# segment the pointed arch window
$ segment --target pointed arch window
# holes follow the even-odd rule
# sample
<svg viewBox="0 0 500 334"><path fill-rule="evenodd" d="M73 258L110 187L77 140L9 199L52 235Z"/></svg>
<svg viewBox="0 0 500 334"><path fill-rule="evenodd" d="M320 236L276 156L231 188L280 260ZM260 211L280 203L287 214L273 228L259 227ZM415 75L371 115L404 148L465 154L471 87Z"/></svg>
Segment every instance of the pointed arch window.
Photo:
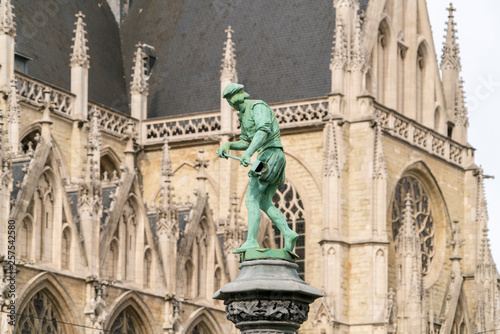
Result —
<svg viewBox="0 0 500 334"><path fill-rule="evenodd" d="M129 305L124 311L122 311L114 321L112 326L110 332L114 334L140 334L144 333L143 328L139 319L135 312L134 312Z"/></svg>
<svg viewBox="0 0 500 334"><path fill-rule="evenodd" d="M395 240L402 226L403 212L405 206L404 199L407 194L411 195L413 213L415 220L415 229L420 241L421 249L421 271L424 276L428 273L431 264L435 254L435 227L430 198L427 191L422 182L412 176L405 176L397 183L393 200L391 206L392 210L391 214L392 224L393 240Z"/></svg>
<svg viewBox="0 0 500 334"><path fill-rule="evenodd" d="M286 180L284 184L279 187L272 200L274 205L283 212L289 226L292 229L299 234L295 249L295 252L299 257L296 262L298 265L298 273L301 278L304 279L305 273L305 259L306 255L305 250L305 237L306 223L304 206L300 197L290 181ZM284 244L283 236L273 223L273 227L275 238L275 243L279 248L283 248L283 242Z"/></svg>
<svg viewBox="0 0 500 334"><path fill-rule="evenodd" d="M15 333L18 334L43 333L61 333L63 329L61 328L60 323L61 318L59 313L54 306L46 293L43 290L35 294L20 314L16 328Z"/></svg>

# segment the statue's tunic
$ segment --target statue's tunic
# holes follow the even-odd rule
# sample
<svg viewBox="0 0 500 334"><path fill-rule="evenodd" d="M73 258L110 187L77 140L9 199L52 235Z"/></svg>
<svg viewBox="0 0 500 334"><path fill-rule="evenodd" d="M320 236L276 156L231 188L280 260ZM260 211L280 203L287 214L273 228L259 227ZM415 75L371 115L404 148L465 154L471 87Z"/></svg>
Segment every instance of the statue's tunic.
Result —
<svg viewBox="0 0 500 334"><path fill-rule="evenodd" d="M239 120L241 124L241 134L240 139L250 143L257 132L262 131L267 134L262 144L257 150L258 154L257 159L269 165L269 172L261 176L259 180L278 186L284 183L285 179L285 172L286 160L283 151L283 146L280 139L280 134L279 125L273 110L264 102L259 100L250 100L245 109L239 113Z"/></svg>

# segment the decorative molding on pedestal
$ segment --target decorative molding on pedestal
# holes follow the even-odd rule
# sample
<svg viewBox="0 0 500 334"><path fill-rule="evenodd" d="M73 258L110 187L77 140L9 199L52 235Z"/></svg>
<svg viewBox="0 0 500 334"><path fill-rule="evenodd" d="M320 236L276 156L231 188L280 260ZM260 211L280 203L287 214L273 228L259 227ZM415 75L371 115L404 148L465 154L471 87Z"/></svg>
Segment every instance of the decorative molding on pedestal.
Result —
<svg viewBox="0 0 500 334"><path fill-rule="evenodd" d="M310 304L316 299L323 296L321 291L304 282L297 274L298 265L288 261L276 259L245 261L240 266L240 272L237 278L216 292L213 298L223 300L226 307L226 315L228 320L232 321L243 334L280 333L288 334L296 333L302 323L307 320Z"/></svg>

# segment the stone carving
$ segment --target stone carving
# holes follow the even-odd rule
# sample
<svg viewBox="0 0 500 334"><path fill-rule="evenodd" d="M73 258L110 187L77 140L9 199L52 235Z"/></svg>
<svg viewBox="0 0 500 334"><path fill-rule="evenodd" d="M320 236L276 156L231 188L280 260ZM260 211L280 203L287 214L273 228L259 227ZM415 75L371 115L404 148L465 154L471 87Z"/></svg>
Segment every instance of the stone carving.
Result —
<svg viewBox="0 0 500 334"><path fill-rule="evenodd" d="M230 157L240 160L240 164L246 167L252 165L249 175L250 181L246 196L246 202L248 213L248 230L247 239L241 247L234 251L234 253L245 253L246 251L260 248L257 238L261 217L260 210L264 211L274 225L278 228L285 238L283 249L298 257L292 252L299 235L290 229L284 216L272 203L272 198L278 187L285 182L285 169L286 161L281 142L279 125L273 111L265 102L258 100L249 100L249 95L243 91L243 85L233 83L224 88L223 96L234 109L239 111L239 119L241 123L241 135L239 141L225 143L217 150L217 154L221 159ZM244 151L241 159L229 155L230 149ZM257 161L252 164L250 158L258 151Z"/></svg>
<svg viewBox="0 0 500 334"><path fill-rule="evenodd" d="M74 43L72 46L73 51L71 57L71 67L82 67L88 69L89 67L89 56L87 52L88 48L86 45L87 41L85 35L86 33L85 28L86 24L82 21L85 16L80 12L74 16L78 17L77 18L76 27L74 31L75 35L73 39Z"/></svg>
<svg viewBox="0 0 500 334"><path fill-rule="evenodd" d="M407 119L403 116L389 110L385 110L380 106L377 105L376 113L377 117L381 120L383 128L393 128L392 135L413 145L428 151L440 158L451 163L464 167L466 167L467 161L465 155L467 151L465 146L455 142L449 138L443 136L433 130L424 128L414 121ZM415 136L415 131L425 131ZM413 136L409 136L410 132L414 134ZM429 139L422 140L425 136Z"/></svg>
<svg viewBox="0 0 500 334"><path fill-rule="evenodd" d="M323 170L323 174L325 177L329 176L333 176L340 177L340 172L339 155L337 141L337 134L335 130L335 123L331 120L326 124L325 135L325 144L324 153Z"/></svg>
<svg viewBox="0 0 500 334"><path fill-rule="evenodd" d="M449 69L455 69L460 70L461 67L459 53L459 45L458 47L456 32L453 12L456 10L450 2L450 7L448 8L449 14L447 23L445 39L443 50L442 60L440 65L442 70Z"/></svg>
<svg viewBox="0 0 500 334"><path fill-rule="evenodd" d="M344 70L346 65L348 56L347 55L347 44L346 37L342 20L338 19L335 30L335 44L333 48L332 57L330 65L330 70Z"/></svg>
<svg viewBox="0 0 500 334"><path fill-rule="evenodd" d="M15 16L12 11L13 7L10 0L2 0L0 3L0 34L9 35L14 37L16 32L14 18Z"/></svg>
<svg viewBox="0 0 500 334"><path fill-rule="evenodd" d="M225 31L227 34L227 39L225 43L224 50L221 75L221 80L225 79L229 79L229 80L234 82L238 81L237 77L236 66L236 59L234 47L234 43L232 40L232 34L234 32L229 25Z"/></svg>
<svg viewBox="0 0 500 334"><path fill-rule="evenodd" d="M144 61L142 50L142 44L138 43L136 46L136 52L134 61L135 63L133 69L131 88L131 94L138 94L148 96L148 85L145 72Z"/></svg>
<svg viewBox="0 0 500 334"><path fill-rule="evenodd" d="M262 320L273 321L277 320L282 321L289 321L300 324L307 320L309 309L309 305L306 303L295 301L267 300L254 300L250 301L236 301L231 303L226 306L226 313L228 320L229 320L236 324L243 321L257 321Z"/></svg>

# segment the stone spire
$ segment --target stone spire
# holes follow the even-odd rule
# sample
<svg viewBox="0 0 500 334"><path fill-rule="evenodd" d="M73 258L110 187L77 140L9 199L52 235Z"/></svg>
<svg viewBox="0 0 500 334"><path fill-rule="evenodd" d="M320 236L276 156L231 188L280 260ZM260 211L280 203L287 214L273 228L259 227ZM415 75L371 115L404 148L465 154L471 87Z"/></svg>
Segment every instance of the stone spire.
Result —
<svg viewBox="0 0 500 334"><path fill-rule="evenodd" d="M10 93L8 99L8 110L7 114L8 130L8 138L12 154L15 155L18 153L19 145L19 134L20 112L17 97L17 80L13 79L11 82L11 86Z"/></svg>
<svg viewBox="0 0 500 334"><path fill-rule="evenodd" d="M443 46L443 52L441 64L441 69L454 69L460 71L461 68L459 52L459 46L457 42L458 38L456 34L457 30L455 28L456 24L454 21L454 16L453 12L456 10L450 2L450 7L446 9L449 11L447 26L444 32L446 32L444 45Z"/></svg>
<svg viewBox="0 0 500 334"><path fill-rule="evenodd" d="M43 115L41 120L40 121L42 129L41 130L41 135L43 140L47 140L49 141L51 140L50 129L50 125L54 122L52 122L50 114L53 109L53 104L51 100L51 92L47 87L43 92L44 95L44 99L42 103L41 110L43 111Z"/></svg>
<svg viewBox="0 0 500 334"><path fill-rule="evenodd" d="M88 70L89 66L89 56L87 52L88 50L87 43L85 27L86 25L83 21L84 15L80 12L74 16L76 16L77 20L75 24L76 28L73 32L75 33L75 37L72 39L74 43L72 46L73 51L71 55L71 67L82 67Z"/></svg>
<svg viewBox="0 0 500 334"><path fill-rule="evenodd" d="M365 59L365 55L363 51L363 35L361 25L361 19L357 13L355 22L354 31L352 42L350 65L352 70L363 71L366 63Z"/></svg>
<svg viewBox="0 0 500 334"><path fill-rule="evenodd" d="M479 297L476 312L476 323L478 331L491 331L495 329L497 325L500 310L498 309L499 297L498 285L497 284L498 274L496 266L492 257L488 236L488 228L485 226L482 230L482 236L480 246L478 263L476 269L476 283L477 293Z"/></svg>
<svg viewBox="0 0 500 334"><path fill-rule="evenodd" d="M86 180L94 183L100 181L100 153L101 143L100 120L100 114L97 108L93 107L90 113L90 125L88 138L87 155L88 155L86 177L85 175Z"/></svg>
<svg viewBox="0 0 500 334"><path fill-rule="evenodd" d="M175 215L172 208L172 189L171 184L172 170L168 142L167 138L165 139L160 169L161 179L160 199L158 207L158 219L157 230L158 234L166 233L173 237L178 233L176 222L174 218Z"/></svg>
<svg viewBox="0 0 500 334"><path fill-rule="evenodd" d="M485 194L484 185L484 179L485 177L482 169L478 169L476 174L477 180L477 187L476 210L476 222L481 222L484 227L488 221L487 203Z"/></svg>
<svg viewBox="0 0 500 334"><path fill-rule="evenodd" d="M207 191L206 190L206 180L207 178L205 174L205 168L208 167L209 160L203 160L204 150L200 148L199 153L199 157L195 162L195 166L199 171L199 173L197 177L198 181L198 185L197 192L199 196L206 196Z"/></svg>
<svg viewBox="0 0 500 334"><path fill-rule="evenodd" d="M396 241L397 247L398 249L397 254L403 256L412 255L416 256L418 253L420 248L419 241L416 234L415 227L415 220L413 214L413 208L412 199L410 193L407 193L404 202L405 207L402 214L402 224L399 231Z"/></svg>
<svg viewBox="0 0 500 334"><path fill-rule="evenodd" d="M420 243L415 228L416 221L413 212L413 207L411 195L408 192L404 200L405 207L402 214L402 224L396 239L396 245L397 249L396 254L398 265L402 267L398 272L397 300L398 306L398 331L406 333L421 333L421 312L422 290L422 283L420 271Z"/></svg>
<svg viewBox="0 0 500 334"><path fill-rule="evenodd" d="M466 145L468 141L467 131L469 125L468 116L468 112L467 107L465 101L464 82L461 77L457 83L457 91L455 97L454 116L455 126L455 130L453 134L453 138L459 142Z"/></svg>
<svg viewBox="0 0 500 334"><path fill-rule="evenodd" d="M330 66L331 69L341 69L343 70L346 64L347 60L347 44L346 37L344 29L344 25L340 19L336 24L335 33L335 38L332 55Z"/></svg>
<svg viewBox="0 0 500 334"><path fill-rule="evenodd" d="M14 18L15 16L12 11L13 6L11 4L11 0L0 0L0 61L2 65L0 67L0 92L4 92L5 96L9 90L10 82L14 77L15 47L15 42L14 38L16 33Z"/></svg>
<svg viewBox="0 0 500 334"><path fill-rule="evenodd" d="M222 96L223 91L229 84L238 82L238 78L236 68L236 59L234 45L232 38L234 32L229 25L225 31L227 35L226 40L224 44L224 48L220 81L221 120L221 133L225 135L232 135L234 131L233 120L233 109L225 100ZM227 193L228 197L231 193ZM230 165L228 163L224 165ZM224 140L228 138L223 138Z"/></svg>
<svg viewBox="0 0 500 334"><path fill-rule="evenodd" d="M339 155L336 134L334 121L330 120L326 126L325 132L324 147L323 168L323 172L324 176L333 176L340 177L340 172Z"/></svg>
<svg viewBox="0 0 500 334"><path fill-rule="evenodd" d="M458 82L458 88L456 97L455 108L455 124L458 128L460 126L464 127L468 127L468 113L467 108L465 102L464 84L464 82L462 78L460 78Z"/></svg>
<svg viewBox="0 0 500 334"><path fill-rule="evenodd" d="M239 197L234 193L230 198L230 202L229 215L226 221L224 240L224 250L226 261L226 267L228 271L229 276L231 280L235 279L238 273L238 263L239 257L232 253L233 250L239 247L243 241L244 235L243 237L244 230L241 225L240 211L238 207L238 201Z"/></svg>
<svg viewBox="0 0 500 334"><path fill-rule="evenodd" d="M135 127L136 127L133 121L129 120L122 136L122 140L127 141L127 143L124 151L125 155L125 165L130 173L135 173L135 155L136 151L135 149L135 145L137 138L137 133Z"/></svg>
<svg viewBox="0 0 500 334"><path fill-rule="evenodd" d="M167 137L164 142L160 170L160 197L158 205L156 231L161 259L162 261L164 274L167 282L167 291L172 294L176 292L176 269L177 243L179 236L178 213L173 207L173 203L171 182L171 178L173 174L170 157L170 149ZM167 327L172 327L174 321L172 318L170 323L166 322ZM171 306L168 302L165 307Z"/></svg>
<svg viewBox="0 0 500 334"><path fill-rule="evenodd" d="M132 95L136 94L148 96L148 85L145 70L145 62L143 57L142 48L142 44L138 43L136 46L137 49L135 54L133 70L131 86L131 93Z"/></svg>
<svg viewBox="0 0 500 334"><path fill-rule="evenodd" d="M15 15L12 11L13 7L10 0L0 0L0 34L5 35L9 35L14 37L16 32L14 19Z"/></svg>
<svg viewBox="0 0 500 334"><path fill-rule="evenodd" d="M448 9L448 20L447 24L444 44L442 58L440 66L442 71L443 90L446 104L447 113L453 118L453 115L457 116L457 102L463 103L463 92L459 92L462 89L459 78L461 67L459 52L458 38L456 34L458 32L455 28L454 16L453 13L455 9L451 3ZM458 134L454 135L453 137L462 143L464 143L462 139L466 136L466 130L458 129ZM455 119L456 122L461 120Z"/></svg>
<svg viewBox="0 0 500 334"><path fill-rule="evenodd" d="M79 203L80 213L87 212L89 216L100 219L101 213L100 205L101 201L100 163L101 136L99 119L100 115L99 111L94 107L90 112L90 120L87 147L87 156L86 165L84 171L83 181L80 185Z"/></svg>
<svg viewBox="0 0 500 334"><path fill-rule="evenodd" d="M339 18L336 23L336 26L334 36L334 45L332 49L332 57L330 63L330 69L332 73L332 80L331 87L333 93L342 93L344 90L343 84L344 86L344 73L348 58L348 52L346 34L342 20Z"/></svg>
<svg viewBox="0 0 500 334"><path fill-rule="evenodd" d="M387 169L386 160L383 148L382 137L382 124L378 119L375 123L375 135L374 158L374 164L373 177L377 179L386 179L388 174Z"/></svg>
<svg viewBox="0 0 500 334"><path fill-rule="evenodd" d="M236 69L236 59L234 45L235 45L232 39L232 35L234 32L231 28L229 25L225 31L227 35L227 39L225 43L222 63L221 78L221 82L225 79L229 80L229 82L236 82L238 81Z"/></svg>

